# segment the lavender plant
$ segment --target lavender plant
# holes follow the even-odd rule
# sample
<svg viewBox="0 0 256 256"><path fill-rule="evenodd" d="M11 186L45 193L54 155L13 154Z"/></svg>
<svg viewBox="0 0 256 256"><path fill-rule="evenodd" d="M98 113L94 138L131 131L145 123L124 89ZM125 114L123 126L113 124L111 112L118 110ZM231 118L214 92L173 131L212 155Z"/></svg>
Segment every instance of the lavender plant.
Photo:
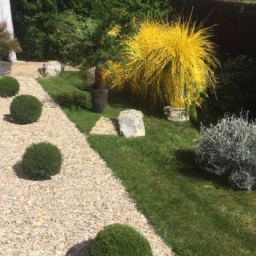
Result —
<svg viewBox="0 0 256 256"><path fill-rule="evenodd" d="M220 120L215 127L211 124L209 128L206 127L201 124L201 137L195 151L196 155L196 161L201 168L206 171L217 175L226 178L232 186L238 189L248 190L252 190L256 188L256 122L248 119L248 112L239 117L227 115L227 114Z"/></svg>

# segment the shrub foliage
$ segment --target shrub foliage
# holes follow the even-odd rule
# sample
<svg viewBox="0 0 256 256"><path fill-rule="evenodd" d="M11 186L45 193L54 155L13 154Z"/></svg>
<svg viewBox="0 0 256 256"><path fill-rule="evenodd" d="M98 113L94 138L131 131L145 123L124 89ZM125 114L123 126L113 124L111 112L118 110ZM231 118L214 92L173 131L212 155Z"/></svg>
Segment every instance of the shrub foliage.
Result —
<svg viewBox="0 0 256 256"><path fill-rule="evenodd" d="M0 60L1 60L8 55L9 52L13 51L17 52L21 52L21 48L17 39L18 38L13 38L12 34L7 30L7 25L5 21L1 22L0 23Z"/></svg>
<svg viewBox="0 0 256 256"><path fill-rule="evenodd" d="M256 118L256 88L255 84L256 78L256 56L247 56L241 55L235 58L230 58L223 62L221 68L216 71L216 77L218 82L216 86L215 93L208 92L209 98L206 98L204 103L203 103L200 115L202 116L201 121L207 121L207 119L213 119L209 121L216 123L216 121L226 113L234 113L239 116L240 110L249 111L249 118Z"/></svg>
<svg viewBox="0 0 256 256"><path fill-rule="evenodd" d="M87 109L91 109L92 107L91 95L89 92L77 90L75 87L73 90L69 91L69 92L65 90L59 91L60 92L56 95L54 97L58 103L59 104L62 106L69 107L75 106Z"/></svg>
<svg viewBox="0 0 256 256"><path fill-rule="evenodd" d="M22 161L22 166L24 170L28 177L37 180L41 180L50 179L50 177L59 173L62 162L62 156L60 151L57 146L50 144L52 143L42 142L37 144L33 144L28 148L26 150L23 156Z"/></svg>
<svg viewBox="0 0 256 256"><path fill-rule="evenodd" d="M42 112L42 104L36 97L29 95L20 95L16 97L15 97L12 102L10 106L10 112L13 119L15 121L21 124L28 124L34 122L38 121L37 120L40 116Z"/></svg>
<svg viewBox="0 0 256 256"><path fill-rule="evenodd" d="M71 45L81 45L81 49L76 50L82 54L88 54L85 48L92 39L97 39L98 35L94 33L94 27L91 34L86 32L91 28L85 28L85 25L79 28L84 19L94 20L98 22L105 19L106 16L111 16L111 21L110 28L115 23L120 21L121 25L126 27L126 31L130 31L130 26L125 26L135 17L140 18L146 16L154 16L157 14L162 17L169 17L171 10L171 0L138 0L134 1L126 0L122 1L114 0L55 0L35 0L31 1L25 0L11 0L13 19L15 31L21 43L25 56L33 57L39 59L63 58L63 54L60 55L59 48L63 53L63 48L67 52L68 48L58 34L62 32L60 30L56 35L59 26L61 29L61 24L58 25L59 21L63 20L63 35L65 34L69 22L79 26L73 26L74 31L71 30L72 35L77 32L82 34L76 34L73 39L74 44L70 41ZM73 13L72 18L77 19L72 22L71 19L65 21L66 14L65 13L68 9ZM79 58L78 54L72 56L71 53L67 55L73 59ZM89 35L86 40L80 41L85 34ZM106 47L103 51L110 51ZM76 49L70 49L75 53ZM98 52L100 55L104 52ZM85 33L82 29L86 29ZM102 34L100 30L100 35Z"/></svg>
<svg viewBox="0 0 256 256"><path fill-rule="evenodd" d="M225 115L224 118L220 119L216 126L211 125L207 128L201 124L201 137L196 149L196 161L202 169L208 172L213 173L224 178L234 187L238 189L245 189L250 190L255 189L256 181L256 123L252 120L248 122L248 112L246 116L242 116L238 117Z"/></svg>
<svg viewBox="0 0 256 256"><path fill-rule="evenodd" d="M112 86L122 87L128 83L133 94L148 102L152 106L160 105L161 106L169 104L174 107L183 107L188 108L193 104L200 106L201 101L201 97L200 93L205 93L207 88L215 86L214 69L219 63L215 56L215 45L208 39L211 35L209 28L197 27L195 22L192 26L190 20L182 22L181 18L170 23L160 23L153 20L147 20L138 25L138 32L120 42L125 46L122 54L125 60L123 63L110 63L109 67L114 78Z"/></svg>
<svg viewBox="0 0 256 256"><path fill-rule="evenodd" d="M90 247L89 254L91 256L152 256L151 248L146 238L143 236L133 228L127 225L113 224L108 226L99 232L96 237L92 242Z"/></svg>
<svg viewBox="0 0 256 256"><path fill-rule="evenodd" d="M0 78L0 96L3 97L7 97L14 96L18 93L20 86L18 80L10 76L2 76L4 77Z"/></svg>

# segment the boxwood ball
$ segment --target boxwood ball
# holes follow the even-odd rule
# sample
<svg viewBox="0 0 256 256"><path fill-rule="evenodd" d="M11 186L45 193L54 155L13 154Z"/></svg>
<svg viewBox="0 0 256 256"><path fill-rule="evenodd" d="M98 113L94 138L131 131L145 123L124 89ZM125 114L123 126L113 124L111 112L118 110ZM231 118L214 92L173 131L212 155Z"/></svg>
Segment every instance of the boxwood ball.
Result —
<svg viewBox="0 0 256 256"><path fill-rule="evenodd" d="M15 122L22 124L27 124L32 123L37 121L40 116L42 112L42 108L43 104L35 97L30 95L27 95L23 94L25 95L20 95L15 97L12 102L10 106L10 112L12 117Z"/></svg>
<svg viewBox="0 0 256 256"><path fill-rule="evenodd" d="M62 155L58 147L50 143L46 142L42 142L37 144L33 144L27 148L23 156L22 161L22 166L26 175L30 178L36 180L41 180L50 179L50 177L56 175L60 170L62 162Z"/></svg>

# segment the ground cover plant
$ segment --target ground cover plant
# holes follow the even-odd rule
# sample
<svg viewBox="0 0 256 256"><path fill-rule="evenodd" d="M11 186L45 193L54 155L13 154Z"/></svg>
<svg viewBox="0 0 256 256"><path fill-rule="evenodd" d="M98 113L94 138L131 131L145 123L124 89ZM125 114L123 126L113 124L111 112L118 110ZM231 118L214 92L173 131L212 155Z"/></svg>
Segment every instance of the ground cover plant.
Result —
<svg viewBox="0 0 256 256"><path fill-rule="evenodd" d="M69 76L69 75L68 71L63 74L64 75L59 77L59 78L53 86L50 83L51 79L46 77L47 78L39 78L39 80L38 81L43 83L47 86L46 88L47 90L51 90L51 94L53 98L54 99L63 107L77 107L90 109L92 106L91 100L91 96L87 89L85 85L86 78L83 79L85 80L79 79L73 79L73 75Z"/></svg>
<svg viewBox="0 0 256 256"><path fill-rule="evenodd" d="M171 245L177 255L193 256L198 255L202 256L211 255L256 255L256 249L254 244L256 239L256 229L255 214L256 208L255 191L236 191L223 183L221 179L210 174L201 171L196 164L194 150L200 136L197 129L187 122L169 122L161 118L155 113L146 112L147 108L143 109L136 99L132 99L129 94L120 95L110 90L108 104L103 114L92 113L88 110L75 107L63 108L68 117L74 122L81 131L89 135L88 139L91 144L105 160L116 176L120 178L130 195L155 229L161 236L167 244ZM123 137L113 136L91 135L89 133L94 124L101 116L117 118L120 111L128 108L142 109L145 115L143 119L145 124L146 134L144 138L127 139ZM56 92L59 84L63 77L59 76L52 78L38 80L49 93ZM74 73L69 73L70 79L75 85L79 80Z"/></svg>
<svg viewBox="0 0 256 256"><path fill-rule="evenodd" d="M226 114L223 118L219 120L216 126L212 125L208 128L202 125L200 130L201 136L195 152L196 152L196 160L200 167L204 170L222 177L232 186L237 189L244 189L251 190L256 188L256 125L254 120L248 121L248 114L242 113L240 117L232 116Z"/></svg>
<svg viewBox="0 0 256 256"><path fill-rule="evenodd" d="M0 96L3 97L7 97L14 96L18 93L20 86L18 80L10 76L4 76L0 78Z"/></svg>

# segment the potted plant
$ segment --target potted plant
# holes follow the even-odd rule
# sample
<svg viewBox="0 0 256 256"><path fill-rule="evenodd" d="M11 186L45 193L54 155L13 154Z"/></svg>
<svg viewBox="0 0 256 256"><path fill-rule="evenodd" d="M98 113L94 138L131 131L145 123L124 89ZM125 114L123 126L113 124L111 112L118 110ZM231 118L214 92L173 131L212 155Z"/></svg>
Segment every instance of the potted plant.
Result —
<svg viewBox="0 0 256 256"><path fill-rule="evenodd" d="M82 73L83 72L88 71L89 68L95 67L95 82L90 89L92 97L93 111L99 113L103 111L106 104L108 92L108 85L105 83L104 74L106 70L106 65L109 59L114 59L117 52L120 47L116 42L116 37L119 35L120 27L117 23L117 19L114 15L106 14L104 18L101 19L97 18L84 17L77 14L72 11L68 11L60 14L57 23L57 35L59 39L60 49L60 60L64 63L69 63L67 64L78 66Z"/></svg>
<svg viewBox="0 0 256 256"><path fill-rule="evenodd" d="M196 106L200 106L202 94L206 94L206 88L214 88L216 82L214 76L214 69L220 64L216 57L216 45L209 40L211 34L209 28L204 28L200 25L196 27L196 23L191 23L191 16L188 21L182 21L181 18L170 23L164 22L160 23L154 20L146 20L137 24L137 32L120 43L125 46L123 49L123 54L127 61L114 63L110 62L109 69L112 73L114 78L111 87L122 87L127 86L126 80L129 81L128 85L133 95L141 100L146 102L152 107L164 107L169 105L165 110L169 116L167 120L172 120L172 114L176 120L187 120L188 114L196 115Z"/></svg>

